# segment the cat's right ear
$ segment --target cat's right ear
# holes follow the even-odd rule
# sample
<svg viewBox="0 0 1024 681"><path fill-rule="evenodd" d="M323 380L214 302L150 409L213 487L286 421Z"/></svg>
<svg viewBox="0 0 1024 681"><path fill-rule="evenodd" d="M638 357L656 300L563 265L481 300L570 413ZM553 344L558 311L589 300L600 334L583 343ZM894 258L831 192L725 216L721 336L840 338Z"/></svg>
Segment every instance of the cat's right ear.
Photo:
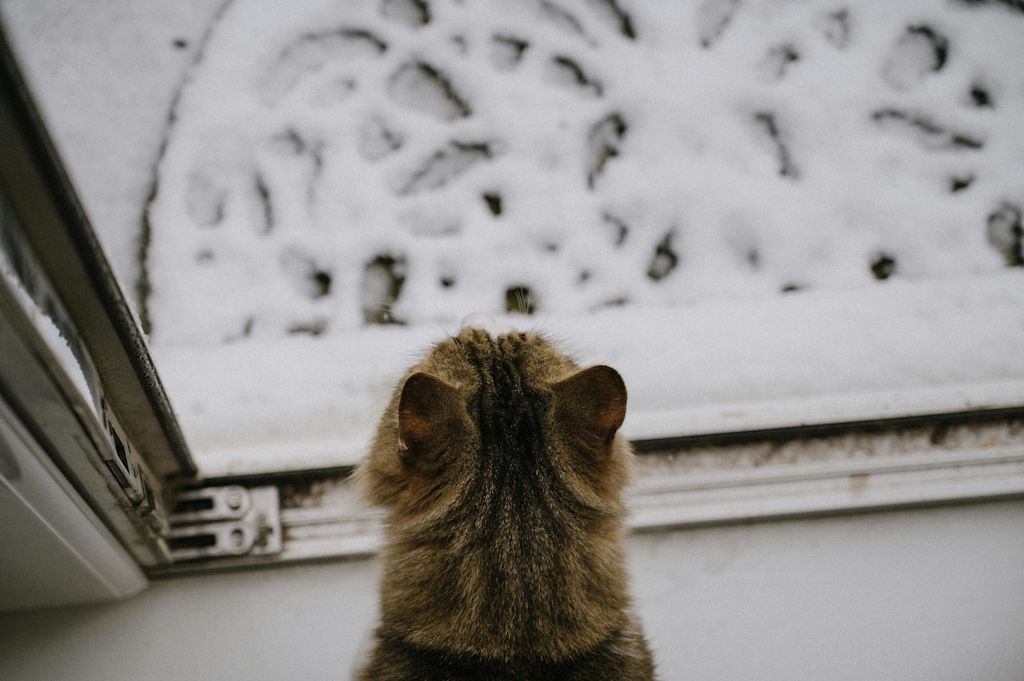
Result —
<svg viewBox="0 0 1024 681"><path fill-rule="evenodd" d="M606 453L625 417L627 397L626 388L621 376L611 367L599 365L581 371L553 386L556 415L565 432L569 433L581 448L593 454Z"/></svg>
<svg viewBox="0 0 1024 681"><path fill-rule="evenodd" d="M460 423L459 410L461 406L460 395L453 386L427 373L417 372L410 376L403 385L398 409L399 451L404 463L416 468L427 469L439 460L451 442Z"/></svg>

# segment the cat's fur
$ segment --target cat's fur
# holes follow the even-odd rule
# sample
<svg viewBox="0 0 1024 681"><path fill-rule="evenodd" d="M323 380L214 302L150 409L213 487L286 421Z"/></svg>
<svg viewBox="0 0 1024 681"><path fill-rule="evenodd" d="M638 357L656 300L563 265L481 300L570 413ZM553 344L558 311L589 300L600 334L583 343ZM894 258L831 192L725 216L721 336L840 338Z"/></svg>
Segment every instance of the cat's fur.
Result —
<svg viewBox="0 0 1024 681"><path fill-rule="evenodd" d="M619 494L628 478L632 453L627 442L615 435L625 414L626 389L615 370L602 366L581 370L539 335L514 333L493 337L480 329L467 329L440 344L401 382L381 421L371 453L357 474L371 502L391 507L387 525L388 541L382 555L381 620L372 651L357 678L361 681L539 681L543 680L646 681L654 679L652 657L630 606L622 546L623 510Z"/></svg>

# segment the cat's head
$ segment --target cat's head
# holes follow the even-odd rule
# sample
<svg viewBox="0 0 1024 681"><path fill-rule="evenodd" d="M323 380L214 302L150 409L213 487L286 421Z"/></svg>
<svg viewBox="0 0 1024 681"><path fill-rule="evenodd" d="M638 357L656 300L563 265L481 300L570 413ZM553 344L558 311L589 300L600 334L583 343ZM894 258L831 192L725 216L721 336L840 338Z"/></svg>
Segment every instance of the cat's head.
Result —
<svg viewBox="0 0 1024 681"><path fill-rule="evenodd" d="M626 388L617 371L604 365L581 369L544 337L531 333L494 333L477 328L468 328L436 345L399 383L379 426L373 447L359 474L369 501L397 509L396 517L425 520L467 509L466 514L507 513L620 515L619 494L628 478L632 453L626 441L617 434L626 413Z"/></svg>

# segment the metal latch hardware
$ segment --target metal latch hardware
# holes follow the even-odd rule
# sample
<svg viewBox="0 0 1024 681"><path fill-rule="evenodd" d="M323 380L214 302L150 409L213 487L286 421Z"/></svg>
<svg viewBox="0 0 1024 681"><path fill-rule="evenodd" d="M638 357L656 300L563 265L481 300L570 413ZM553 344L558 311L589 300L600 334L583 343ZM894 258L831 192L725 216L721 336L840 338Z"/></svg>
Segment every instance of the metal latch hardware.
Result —
<svg viewBox="0 0 1024 681"><path fill-rule="evenodd" d="M273 486L246 488L239 485L221 487L209 487L182 493L176 498L170 518L171 529L167 541L174 562L208 558L271 555L281 552L282 538L278 489Z"/></svg>

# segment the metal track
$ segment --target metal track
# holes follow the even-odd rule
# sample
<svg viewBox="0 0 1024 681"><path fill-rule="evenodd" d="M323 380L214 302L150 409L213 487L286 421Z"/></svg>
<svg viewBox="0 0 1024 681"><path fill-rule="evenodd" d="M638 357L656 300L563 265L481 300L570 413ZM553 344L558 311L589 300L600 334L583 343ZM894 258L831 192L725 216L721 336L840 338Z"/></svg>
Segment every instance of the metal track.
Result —
<svg viewBox="0 0 1024 681"><path fill-rule="evenodd" d="M638 454L635 479L627 494L630 529L635 532L674 530L711 525L981 502L1024 496L1024 417L979 421L971 413L919 421L793 437L784 442L774 439L724 443L695 443ZM384 539L384 511L363 505L350 473L342 469L214 481L215 484L276 487L280 501L280 551L274 554L240 555L181 563L152 572L156 576L287 563L296 561L365 558L376 554Z"/></svg>

